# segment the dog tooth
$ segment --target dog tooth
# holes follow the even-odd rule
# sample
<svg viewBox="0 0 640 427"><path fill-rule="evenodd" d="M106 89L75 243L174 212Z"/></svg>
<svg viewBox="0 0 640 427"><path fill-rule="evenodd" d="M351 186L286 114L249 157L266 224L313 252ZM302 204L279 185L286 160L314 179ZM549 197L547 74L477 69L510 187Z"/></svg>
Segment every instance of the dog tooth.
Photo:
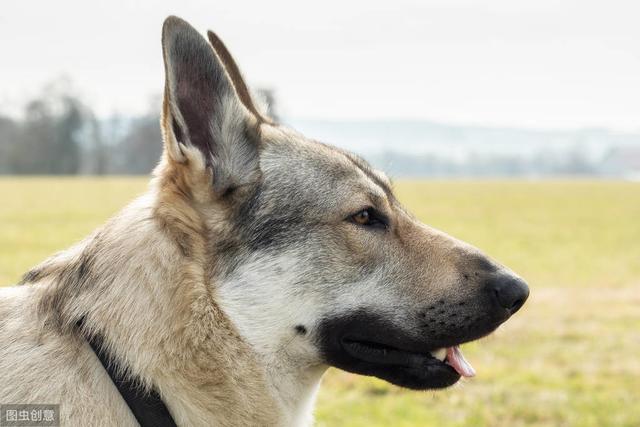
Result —
<svg viewBox="0 0 640 427"><path fill-rule="evenodd" d="M446 349L445 348L441 348L431 352L431 354L433 357L442 361L444 361L446 357L447 353Z"/></svg>

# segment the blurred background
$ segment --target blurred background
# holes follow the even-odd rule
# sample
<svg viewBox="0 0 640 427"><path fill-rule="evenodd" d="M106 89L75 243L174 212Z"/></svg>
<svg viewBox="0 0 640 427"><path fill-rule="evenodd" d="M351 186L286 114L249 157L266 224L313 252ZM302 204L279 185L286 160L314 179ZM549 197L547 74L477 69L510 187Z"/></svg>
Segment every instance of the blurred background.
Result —
<svg viewBox="0 0 640 427"><path fill-rule="evenodd" d="M59 1L5 2L0 13L0 272L0 286L14 284L29 267L83 237L143 190L161 151L159 116L164 79L160 42L160 29L165 16L176 13L203 32L211 28L226 42L251 86L279 120L314 138L355 151L392 176L401 201L425 222L478 246L528 279L533 293L525 308L492 337L465 347L479 377L441 393L410 393L379 381L331 370L325 379L316 410L318 426L640 426L640 121L640 4L636 1L465 0L309 2L283 1Z"/></svg>
<svg viewBox="0 0 640 427"><path fill-rule="evenodd" d="M66 1L58 2L9 2L0 15L0 37L3 55L0 78L0 174L148 174L160 152L158 118L163 75L159 38L161 22L170 13L181 15L202 31L212 28L227 42L254 89L267 97L280 120L312 136L355 150L397 177L503 177L590 176L640 179L640 27L637 23L640 7L635 1L489 1L481 3L461 0L378 2L325 2L315 5L292 1L277 2L197 1L180 2Z"/></svg>

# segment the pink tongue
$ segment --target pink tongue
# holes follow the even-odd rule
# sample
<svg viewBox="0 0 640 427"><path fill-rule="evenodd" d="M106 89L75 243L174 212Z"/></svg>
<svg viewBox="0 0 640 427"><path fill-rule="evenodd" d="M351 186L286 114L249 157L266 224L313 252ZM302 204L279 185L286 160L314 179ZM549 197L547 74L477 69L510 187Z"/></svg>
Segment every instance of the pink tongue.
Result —
<svg viewBox="0 0 640 427"><path fill-rule="evenodd" d="M446 362L451 366L463 377L471 377L475 376L475 371L473 367L466 361L458 345L453 347L449 347L445 350L447 350Z"/></svg>

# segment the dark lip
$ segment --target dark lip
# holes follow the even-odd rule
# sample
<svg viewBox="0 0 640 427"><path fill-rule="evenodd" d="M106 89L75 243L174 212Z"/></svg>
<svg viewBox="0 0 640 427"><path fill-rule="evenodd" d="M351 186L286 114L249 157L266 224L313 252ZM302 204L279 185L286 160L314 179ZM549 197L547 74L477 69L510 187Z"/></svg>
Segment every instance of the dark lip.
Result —
<svg viewBox="0 0 640 427"><path fill-rule="evenodd" d="M429 351L421 351L409 350L401 348L385 343L348 337L345 337L340 340L341 345L345 352L354 357L369 363L399 366L414 367L426 361L444 363L444 362L432 356L431 352L443 347L435 348Z"/></svg>
<svg viewBox="0 0 640 427"><path fill-rule="evenodd" d="M352 353L359 353L358 348L362 346L361 350L372 353L372 358L380 357L380 362L370 362L373 363L396 364L392 362L397 359L401 360L405 359L418 357L422 359L429 358L444 363L430 354L432 352L440 349L457 346L467 343L476 341L492 334L503 322L498 320L486 326L483 331L477 332L470 335L458 337L453 337L439 341L427 343L414 342L410 343L404 342L405 345L391 344L391 343L348 335L343 336L339 341L345 351L355 357L361 359L359 355ZM388 363L383 362L385 359L391 361ZM377 349L381 351L373 351Z"/></svg>
<svg viewBox="0 0 640 427"><path fill-rule="evenodd" d="M418 390L431 389L440 389L448 387L458 382L461 377L454 368L444 361L434 357L428 353L410 351L374 342L348 339L341 339L340 346L348 356L373 369L377 370L379 377L400 386ZM400 378L412 378L407 381Z"/></svg>

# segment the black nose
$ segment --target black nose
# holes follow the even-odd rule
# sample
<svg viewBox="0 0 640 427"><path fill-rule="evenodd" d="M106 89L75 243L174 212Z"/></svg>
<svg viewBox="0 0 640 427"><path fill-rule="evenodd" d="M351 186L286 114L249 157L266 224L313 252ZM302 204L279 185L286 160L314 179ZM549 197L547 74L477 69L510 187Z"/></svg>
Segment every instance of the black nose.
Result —
<svg viewBox="0 0 640 427"><path fill-rule="evenodd" d="M520 309L528 297L529 295L529 289L526 283L520 278L509 273L499 273L489 284L496 298L498 304L512 315Z"/></svg>

